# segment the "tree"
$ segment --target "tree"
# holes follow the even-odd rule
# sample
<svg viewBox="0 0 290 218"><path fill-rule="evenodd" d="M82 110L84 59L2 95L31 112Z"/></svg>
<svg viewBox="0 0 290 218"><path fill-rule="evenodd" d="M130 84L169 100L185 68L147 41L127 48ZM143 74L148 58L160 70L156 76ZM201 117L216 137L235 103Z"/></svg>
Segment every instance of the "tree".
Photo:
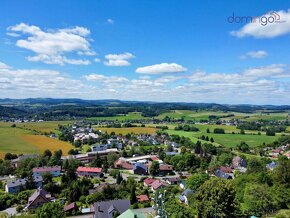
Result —
<svg viewBox="0 0 290 218"><path fill-rule="evenodd" d="M214 131L215 134L225 134L225 130L221 128L215 128Z"/></svg>
<svg viewBox="0 0 290 218"><path fill-rule="evenodd" d="M52 155L51 151L48 149L46 149L43 154L43 155L44 158L48 158L49 159Z"/></svg>
<svg viewBox="0 0 290 218"><path fill-rule="evenodd" d="M47 203L45 204L40 208L36 211L36 217L39 218L45 218L49 217L54 218L61 218L66 217L65 213L63 209L63 207L60 203L56 202L50 202L52 203Z"/></svg>
<svg viewBox="0 0 290 218"><path fill-rule="evenodd" d="M192 189L194 191L196 191L203 183L209 179L209 176L207 174L203 173L201 174L194 174L187 179L186 182L187 188Z"/></svg>
<svg viewBox="0 0 290 218"><path fill-rule="evenodd" d="M160 170L159 169L159 162L155 161L153 161L149 169L150 175L154 176L158 175Z"/></svg>
<svg viewBox="0 0 290 218"><path fill-rule="evenodd" d="M237 205L235 197L235 192L234 187L231 181L214 178L207 181L202 185L198 189L197 193L195 197L194 206L195 207L199 217L203 218L212 217L218 217L222 218L229 217L236 217L235 214L237 209Z"/></svg>
<svg viewBox="0 0 290 218"><path fill-rule="evenodd" d="M248 144L244 142L242 142L237 146L238 150L239 150L243 152L249 152L250 150L250 148Z"/></svg>
<svg viewBox="0 0 290 218"><path fill-rule="evenodd" d="M208 128L207 127L206 133L210 133L210 129Z"/></svg>
<svg viewBox="0 0 290 218"><path fill-rule="evenodd" d="M246 214L257 215L255 216L260 216L264 213L273 211L274 210L276 206L272 197L271 193L269 192L269 188L267 185L255 184L250 184L246 186L244 193L244 200L243 198L244 206L244 211Z"/></svg>
<svg viewBox="0 0 290 218"><path fill-rule="evenodd" d="M134 184L131 188L130 193L130 203L133 204L137 202L136 192L136 188Z"/></svg>
<svg viewBox="0 0 290 218"><path fill-rule="evenodd" d="M290 188L290 160L284 157L280 157L278 161L278 165L276 169L275 169L277 181L281 183L286 185L286 186Z"/></svg>
<svg viewBox="0 0 290 218"><path fill-rule="evenodd" d="M94 160L92 161L91 166L94 167L102 167L103 162L101 158L100 159L100 154L99 156L98 152Z"/></svg>
<svg viewBox="0 0 290 218"><path fill-rule="evenodd" d="M118 184L122 184L121 183L123 180L123 178L120 172L118 172L116 179L116 183Z"/></svg>
<svg viewBox="0 0 290 218"><path fill-rule="evenodd" d="M197 154L201 154L201 150L202 150L201 146L201 142L199 141L197 141L195 145L195 153Z"/></svg>

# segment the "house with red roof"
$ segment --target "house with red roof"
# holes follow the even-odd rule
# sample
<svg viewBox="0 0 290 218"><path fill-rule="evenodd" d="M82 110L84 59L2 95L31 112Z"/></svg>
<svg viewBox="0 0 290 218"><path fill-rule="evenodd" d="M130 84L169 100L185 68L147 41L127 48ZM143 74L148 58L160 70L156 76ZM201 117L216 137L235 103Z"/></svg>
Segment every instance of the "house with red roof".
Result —
<svg viewBox="0 0 290 218"><path fill-rule="evenodd" d="M168 186L168 183L165 182L160 180L157 180L152 183L150 185L152 191L155 191L165 187Z"/></svg>
<svg viewBox="0 0 290 218"><path fill-rule="evenodd" d="M150 187L151 184L157 180L152 178L147 178L142 182L144 182L144 186L149 187Z"/></svg>
<svg viewBox="0 0 290 218"><path fill-rule="evenodd" d="M138 202L143 203L141 202L146 202L150 200L148 196L146 195L140 195L136 196L136 197L138 201Z"/></svg>
<svg viewBox="0 0 290 218"><path fill-rule="evenodd" d="M103 175L102 168L94 167L85 167L79 166L81 167L78 167L76 172L78 176L82 176L99 177L103 177L104 173Z"/></svg>

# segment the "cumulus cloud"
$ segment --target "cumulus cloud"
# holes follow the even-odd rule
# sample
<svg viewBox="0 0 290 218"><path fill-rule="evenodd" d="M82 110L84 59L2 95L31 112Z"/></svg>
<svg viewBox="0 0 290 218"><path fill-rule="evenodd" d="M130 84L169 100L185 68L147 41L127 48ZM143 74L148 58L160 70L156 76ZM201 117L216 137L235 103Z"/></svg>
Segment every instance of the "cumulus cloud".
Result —
<svg viewBox="0 0 290 218"><path fill-rule="evenodd" d="M130 64L129 60L136 57L134 55L128 52L124 52L126 53L118 54L109 54L105 56L106 61L103 63L107 66L129 66Z"/></svg>
<svg viewBox="0 0 290 218"><path fill-rule="evenodd" d="M287 12L282 10L273 13L273 12L265 14L254 20L257 22L251 22L242 27L240 30L230 32L231 34L232 35L241 38L250 36L256 38L272 38L276 37L290 33L290 8ZM274 18L276 22L271 22Z"/></svg>
<svg viewBox="0 0 290 218"><path fill-rule="evenodd" d="M262 50L257 50L259 51L251 51L245 54L240 57L242 59L252 58L256 59L260 59L264 58L268 56L268 53L267 52Z"/></svg>
<svg viewBox="0 0 290 218"><path fill-rule="evenodd" d="M145 74L157 74L168 73L172 73L183 72L187 70L186 68L178 64L174 63L160 63L162 64L158 64L142 67L140 67L136 69L136 73Z"/></svg>
<svg viewBox="0 0 290 218"><path fill-rule="evenodd" d="M71 59L65 56L70 53L75 53L78 55L82 55L91 56L96 54L90 47L90 43L88 37L90 31L86 28L77 26L75 27L69 28L44 31L39 27L33 25L29 25L24 23L21 23L7 28L11 36L11 33L21 34L24 38L16 40L16 46L29 50L36 54L33 56L28 56L26 60L33 61L39 61L43 62L47 64L57 64L62 65L67 64L82 65L86 65L90 64L90 60L80 59Z"/></svg>
<svg viewBox="0 0 290 218"><path fill-rule="evenodd" d="M124 76L99 74L93 73L84 75L78 78L73 78L61 72L53 70L35 69L16 69L0 61L0 97L12 97L16 98L39 97L69 97L91 99L115 99L128 100L165 101L172 102L176 101L193 102L241 103L266 104L289 104L290 98L290 70L289 65L279 64L275 64L245 69L239 72L226 73L224 72L213 72L197 71L190 74L177 74L155 75L151 77L147 75L135 78L131 78Z"/></svg>

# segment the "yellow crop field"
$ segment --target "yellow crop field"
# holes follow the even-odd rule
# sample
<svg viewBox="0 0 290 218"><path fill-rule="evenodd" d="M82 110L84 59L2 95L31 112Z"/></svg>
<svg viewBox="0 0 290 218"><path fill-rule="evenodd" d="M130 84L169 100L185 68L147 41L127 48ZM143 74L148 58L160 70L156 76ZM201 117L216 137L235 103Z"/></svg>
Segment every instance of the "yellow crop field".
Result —
<svg viewBox="0 0 290 218"><path fill-rule="evenodd" d="M60 149L62 150L63 154L67 154L68 151L74 147L70 144L70 143L57 140L57 139L50 138L45 136L37 135L22 135L21 138L28 143L33 145L37 147L40 153L43 153L44 150L48 149L52 151L54 151Z"/></svg>
<svg viewBox="0 0 290 218"><path fill-rule="evenodd" d="M94 128L97 130L101 130L105 132L105 131L109 133L110 134L111 132L115 132L116 134L120 134L124 135L129 133L142 134L140 133L154 134L156 131L156 129L151 127L136 127L120 128L111 128L99 127Z"/></svg>

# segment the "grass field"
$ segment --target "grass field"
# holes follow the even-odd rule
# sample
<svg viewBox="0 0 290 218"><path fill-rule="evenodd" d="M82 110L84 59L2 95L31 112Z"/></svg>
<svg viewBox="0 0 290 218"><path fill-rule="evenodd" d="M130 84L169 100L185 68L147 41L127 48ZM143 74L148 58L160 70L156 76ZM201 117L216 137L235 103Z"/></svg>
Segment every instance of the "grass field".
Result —
<svg viewBox="0 0 290 218"><path fill-rule="evenodd" d="M245 121L252 121L263 120L267 121L272 120L284 120L288 118L289 118L289 114L285 112L286 113L270 113L272 112L266 113L262 112L252 113L241 113L233 112L211 111L201 111L179 110L175 110L173 111L167 112L159 115L157 118L162 119L166 117L167 116L175 119L179 119L183 118L185 120L195 120L197 121L202 120L206 120L208 119L210 115L220 116L224 116L228 115L233 114L234 116L224 118L220 118L223 120L238 119Z"/></svg>
<svg viewBox="0 0 290 218"><path fill-rule="evenodd" d="M110 134L111 132L115 132L116 134L120 134L124 135L129 133L133 133L138 134L143 133L154 134L156 131L156 129L151 127L137 127L121 128L113 128L99 127L95 127L96 130L100 130L108 132Z"/></svg>
<svg viewBox="0 0 290 218"><path fill-rule="evenodd" d="M210 138L212 137L216 143L229 147L234 147L242 141L245 141L249 146L254 147L261 145L264 141L266 144L272 142L278 138L280 137L278 136L266 136L265 134L257 135L253 135L247 134L243 135L239 134L231 134L231 132L240 132L233 126L227 126L207 125L194 125L196 126L201 130L198 132L193 132L177 131L172 129L168 130L165 131L169 133L170 134L175 134L191 138L193 142L196 142L200 136L204 135L209 137ZM222 134L206 133L206 129L209 128L211 132L212 132L215 127L223 128L225 129L227 134ZM205 142L207 141L202 141Z"/></svg>
<svg viewBox="0 0 290 218"><path fill-rule="evenodd" d="M143 117L141 113L137 112L132 112L127 114L121 115L120 115L112 117L91 117L86 119L89 120L100 120L117 121L125 121L134 120L151 119L147 117Z"/></svg>
<svg viewBox="0 0 290 218"><path fill-rule="evenodd" d="M32 130L43 133L51 133L49 132L57 133L58 131L58 125L65 125L73 122L71 121L46 121L44 122L32 122L22 123L16 124L17 126L28 130Z"/></svg>
<svg viewBox="0 0 290 218"><path fill-rule="evenodd" d="M63 149L62 150L65 155L69 149L74 148L71 144L47 137L39 135L33 135L32 131L27 130L18 128L12 128L10 124L4 123L0 123L0 158L3 158L4 154L9 152L18 154L22 154L41 153L46 149L50 149L52 151L59 149Z"/></svg>

